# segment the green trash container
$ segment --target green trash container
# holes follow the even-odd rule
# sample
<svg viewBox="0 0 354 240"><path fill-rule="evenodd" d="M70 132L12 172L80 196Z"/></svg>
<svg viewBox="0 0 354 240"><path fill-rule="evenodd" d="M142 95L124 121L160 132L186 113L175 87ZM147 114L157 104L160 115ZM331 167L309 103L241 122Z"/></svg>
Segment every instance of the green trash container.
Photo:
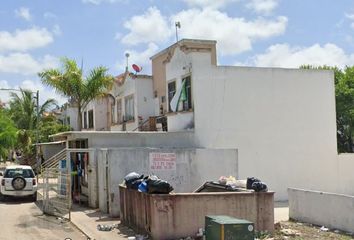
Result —
<svg viewBox="0 0 354 240"><path fill-rule="evenodd" d="M205 216L205 230L206 240L254 240L254 224L251 222L246 220L234 218L229 216L220 215L218 216Z"/></svg>

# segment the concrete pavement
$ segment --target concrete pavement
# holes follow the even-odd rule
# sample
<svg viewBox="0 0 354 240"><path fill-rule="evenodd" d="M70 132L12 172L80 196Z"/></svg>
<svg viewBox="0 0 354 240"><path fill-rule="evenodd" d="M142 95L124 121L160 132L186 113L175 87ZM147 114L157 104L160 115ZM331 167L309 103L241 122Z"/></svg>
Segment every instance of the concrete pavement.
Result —
<svg viewBox="0 0 354 240"><path fill-rule="evenodd" d="M106 214L101 212L97 209L91 209L77 205L72 205L71 219L72 223L88 236L92 240L108 240L115 239L119 240L126 239L130 236L135 236L135 233L130 229L126 227L120 223L119 218L111 218ZM101 231L97 230L97 224L108 225L118 224L118 229L114 229L111 231Z"/></svg>
<svg viewBox="0 0 354 240"><path fill-rule="evenodd" d="M44 239L63 240L67 238L78 240L85 240L88 238L69 222L58 218L44 215L35 203L23 198L19 199L13 199L9 198L3 201L0 201L0 215L1 223L0 240L33 240Z"/></svg>

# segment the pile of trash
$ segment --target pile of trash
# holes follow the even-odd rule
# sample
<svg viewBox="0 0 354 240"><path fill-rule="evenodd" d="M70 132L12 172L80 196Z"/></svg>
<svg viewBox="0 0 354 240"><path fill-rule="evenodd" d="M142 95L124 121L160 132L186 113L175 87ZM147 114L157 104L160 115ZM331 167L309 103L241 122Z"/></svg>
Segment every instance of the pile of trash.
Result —
<svg viewBox="0 0 354 240"><path fill-rule="evenodd" d="M174 188L166 181L160 179L156 176L155 175L151 175L147 176L141 175L135 172L132 172L125 176L124 181L125 186L129 189L132 189L137 190L141 192L152 194L168 194L174 190Z"/></svg>
<svg viewBox="0 0 354 240"><path fill-rule="evenodd" d="M223 176L221 176L218 181L219 182L215 182L213 181L204 183L203 185L194 191L195 192L223 192L227 191L236 192L250 191L261 192L267 192L268 188L266 184L260 180L254 177L250 177L245 180L237 180L235 177L231 176L227 177Z"/></svg>
<svg viewBox="0 0 354 240"><path fill-rule="evenodd" d="M248 177L247 180L236 180L236 178L232 176L229 177L221 176L218 182L221 184L228 186L229 186L232 188L241 188L249 190L253 190L256 192L267 192L268 190L267 184L263 182L259 179L254 177Z"/></svg>

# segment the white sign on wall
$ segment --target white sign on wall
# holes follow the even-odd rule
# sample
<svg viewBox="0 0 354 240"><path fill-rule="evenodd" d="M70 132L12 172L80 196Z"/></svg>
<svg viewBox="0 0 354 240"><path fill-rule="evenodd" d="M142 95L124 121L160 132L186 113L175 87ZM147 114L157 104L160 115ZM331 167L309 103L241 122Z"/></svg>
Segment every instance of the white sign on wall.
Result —
<svg viewBox="0 0 354 240"><path fill-rule="evenodd" d="M174 153L167 153L153 152L149 154L150 166L150 170L156 171L157 170L176 170L176 154Z"/></svg>

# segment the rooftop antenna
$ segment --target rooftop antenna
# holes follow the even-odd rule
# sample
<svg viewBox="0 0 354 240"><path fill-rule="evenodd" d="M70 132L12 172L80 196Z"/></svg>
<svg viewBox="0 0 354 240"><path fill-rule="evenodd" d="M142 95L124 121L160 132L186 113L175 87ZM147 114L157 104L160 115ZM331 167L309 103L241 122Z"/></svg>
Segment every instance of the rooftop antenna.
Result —
<svg viewBox="0 0 354 240"><path fill-rule="evenodd" d="M179 21L177 22L175 22L176 36L176 42L178 42L178 29L182 28L181 27L181 25Z"/></svg>
<svg viewBox="0 0 354 240"><path fill-rule="evenodd" d="M125 53L126 61L126 72L128 72L128 59L130 56L130 54L129 53Z"/></svg>

